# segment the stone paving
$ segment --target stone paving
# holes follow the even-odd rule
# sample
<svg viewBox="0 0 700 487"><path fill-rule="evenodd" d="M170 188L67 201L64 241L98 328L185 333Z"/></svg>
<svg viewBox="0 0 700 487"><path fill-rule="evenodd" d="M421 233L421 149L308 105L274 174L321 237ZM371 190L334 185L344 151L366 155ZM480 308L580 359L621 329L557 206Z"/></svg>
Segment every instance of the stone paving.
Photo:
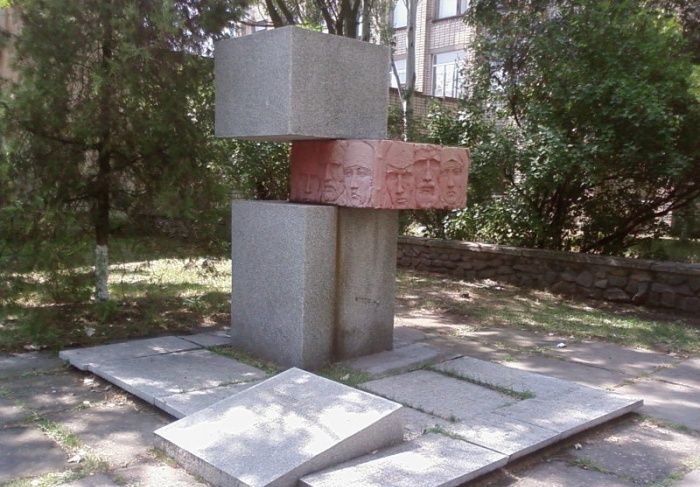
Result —
<svg viewBox="0 0 700 487"><path fill-rule="evenodd" d="M397 323L396 347L419 345L416 350L439 350L437 363L451 359L449 374L460 374L460 363L471 359L453 357L465 355L500 363L523 370L646 400L640 415L629 415L519 459L473 481L471 476L459 480L480 486L566 486L699 485L700 471L700 360L597 343L569 343L564 352L555 346L567 338L500 329L477 329L479 336L447 336L435 317L434 325ZM153 448L152 431L173 421L172 417L88 373L65 367L54 354L34 352L0 359L0 486L22 478L57 484L83 486L146 485L203 485L200 480L190 475ZM449 434L459 438L459 422L434 417L417 410L405 408L406 439L422 439L405 451L388 452L372 461L390 463L435 451L428 438ZM436 372L432 370L413 371L413 364L403 364L383 371L376 369L375 383L385 378ZM505 384L526 391L528 386L505 378ZM486 429L493 417L482 413ZM414 367L423 367L426 360L418 360ZM468 464L470 455L457 456Z"/></svg>

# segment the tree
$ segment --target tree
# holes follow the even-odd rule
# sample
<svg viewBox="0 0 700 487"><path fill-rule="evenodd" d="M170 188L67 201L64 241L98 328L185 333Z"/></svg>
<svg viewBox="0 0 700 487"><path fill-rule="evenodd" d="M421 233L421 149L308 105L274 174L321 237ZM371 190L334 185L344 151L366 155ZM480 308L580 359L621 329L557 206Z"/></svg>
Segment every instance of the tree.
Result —
<svg viewBox="0 0 700 487"><path fill-rule="evenodd" d="M23 0L19 6L23 29L15 44L20 81L3 100L15 149L12 156L15 175L27 181L42 208L81 214L89 209L96 247L96 296L100 301L108 298L107 277L111 211L116 205L128 209L139 196L155 199L154 194L165 191L172 195L166 201L178 203L207 195L201 186L206 178L206 168L217 149L208 141L211 131L211 60L201 58L211 50L211 40L221 35L240 16L244 3L224 0L78 0L67 2L56 0Z"/></svg>
<svg viewBox="0 0 700 487"><path fill-rule="evenodd" d="M632 0L537 1L473 0L467 17L481 32L474 46L476 61L468 73L466 108L457 122L460 142L471 147L474 161L470 194L471 207L448 225L450 235L545 248L617 253L629 245L636 236L660 230L664 216L690 204L700 193L700 141L696 135L700 120L700 105L689 89L691 65L677 20ZM442 131L454 135L454 130L438 124Z"/></svg>

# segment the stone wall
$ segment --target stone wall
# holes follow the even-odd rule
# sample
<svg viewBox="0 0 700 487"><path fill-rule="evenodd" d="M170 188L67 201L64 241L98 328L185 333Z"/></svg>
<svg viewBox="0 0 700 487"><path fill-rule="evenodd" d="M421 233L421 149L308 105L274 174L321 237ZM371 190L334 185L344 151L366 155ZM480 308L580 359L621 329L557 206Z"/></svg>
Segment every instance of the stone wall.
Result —
<svg viewBox="0 0 700 487"><path fill-rule="evenodd" d="M700 264L687 264L633 259L501 246L457 241L437 240L403 236L399 238L398 265L402 267L447 274L468 280L488 278L521 286L546 289L559 294L677 309L688 311L700 311Z"/></svg>

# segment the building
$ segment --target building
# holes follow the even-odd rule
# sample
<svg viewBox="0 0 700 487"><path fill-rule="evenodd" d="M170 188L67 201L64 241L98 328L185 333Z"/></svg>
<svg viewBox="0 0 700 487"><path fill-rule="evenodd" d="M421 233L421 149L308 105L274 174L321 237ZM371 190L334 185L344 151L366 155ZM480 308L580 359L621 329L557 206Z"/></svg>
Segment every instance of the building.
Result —
<svg viewBox="0 0 700 487"><path fill-rule="evenodd" d="M11 64L12 52L12 37L18 33L20 29L19 19L17 13L11 8L2 8L0 11L0 37L2 40L0 44L0 79L17 80L17 74L12 68Z"/></svg>

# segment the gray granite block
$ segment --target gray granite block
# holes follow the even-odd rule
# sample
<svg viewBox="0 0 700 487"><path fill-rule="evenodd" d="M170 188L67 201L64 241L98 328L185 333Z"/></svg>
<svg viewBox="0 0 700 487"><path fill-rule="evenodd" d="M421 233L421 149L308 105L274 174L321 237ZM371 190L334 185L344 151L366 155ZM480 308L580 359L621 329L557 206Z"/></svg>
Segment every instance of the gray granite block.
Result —
<svg viewBox="0 0 700 487"><path fill-rule="evenodd" d="M292 368L231 397L155 431L155 446L175 459L189 471L216 485L279 486L294 486L303 476L401 441L402 429L399 415L400 405L298 369Z"/></svg>
<svg viewBox="0 0 700 487"><path fill-rule="evenodd" d="M283 365L311 368L321 367L332 360L336 274L335 266L337 219L337 208L332 206L310 205L275 202L235 200L232 204L232 344L247 352Z"/></svg>
<svg viewBox="0 0 700 487"><path fill-rule="evenodd" d="M179 419L211 406L217 402L230 397L254 385L259 382L249 382L225 385L212 388L187 392L161 397L156 397L154 405L169 414Z"/></svg>
<svg viewBox="0 0 700 487"><path fill-rule="evenodd" d="M448 420L468 418L483 411L491 410L511 404L517 400L498 392L435 372L423 370L408 373L367 382L360 385L361 388L411 407Z"/></svg>
<svg viewBox="0 0 700 487"><path fill-rule="evenodd" d="M453 358L457 354L451 354L437 347L424 343L415 343L392 350L366 356L343 362L344 366L369 373L373 375L383 375L407 370L420 367L426 364L434 363L447 358Z"/></svg>
<svg viewBox="0 0 700 487"><path fill-rule="evenodd" d="M337 279L337 306L334 351L335 359L340 360L367 355L391 349L393 345L394 311L394 289L396 277L396 259L398 231L398 210L371 210L355 208L338 208Z"/></svg>
<svg viewBox="0 0 700 487"><path fill-rule="evenodd" d="M433 367L436 370L455 375L473 381L511 390L520 393L528 393L540 398L558 396L581 387L576 384L566 381L520 370L495 363L468 357L462 357L441 363Z"/></svg>
<svg viewBox="0 0 700 487"><path fill-rule="evenodd" d="M163 337L150 338L94 347L64 350L59 353L59 357L80 370L88 370L92 366L134 358L197 349L202 347L194 343L174 336L167 336Z"/></svg>
<svg viewBox="0 0 700 487"><path fill-rule="evenodd" d="M209 348L217 346L223 346L230 345L231 341L230 333L216 332L204 332L192 335L183 335L179 337L205 348Z"/></svg>
<svg viewBox="0 0 700 487"><path fill-rule="evenodd" d="M366 487L451 487L461 485L482 475L502 467L507 461L507 457L496 452L438 434L428 434L413 441L396 446L372 455L368 455L333 468L303 478L299 484L306 487L337 487L341 486Z"/></svg>
<svg viewBox="0 0 700 487"><path fill-rule="evenodd" d="M290 26L243 37L223 40L215 43L215 131L217 136L256 140L290 140L336 138L363 139L381 139L386 137L388 107L390 48L339 36L324 34Z"/></svg>
<svg viewBox="0 0 700 487"><path fill-rule="evenodd" d="M260 370L227 357L222 356L207 350L196 350L136 358L91 367L92 372L153 405L156 398L201 389L205 389L233 383L247 382L267 377L265 373Z"/></svg>
<svg viewBox="0 0 700 487"><path fill-rule="evenodd" d="M641 408L643 402L639 400L626 398L619 395L581 386L580 388L557 397L542 399L530 399L493 410L495 414L511 419L515 419L557 432L564 438Z"/></svg>

